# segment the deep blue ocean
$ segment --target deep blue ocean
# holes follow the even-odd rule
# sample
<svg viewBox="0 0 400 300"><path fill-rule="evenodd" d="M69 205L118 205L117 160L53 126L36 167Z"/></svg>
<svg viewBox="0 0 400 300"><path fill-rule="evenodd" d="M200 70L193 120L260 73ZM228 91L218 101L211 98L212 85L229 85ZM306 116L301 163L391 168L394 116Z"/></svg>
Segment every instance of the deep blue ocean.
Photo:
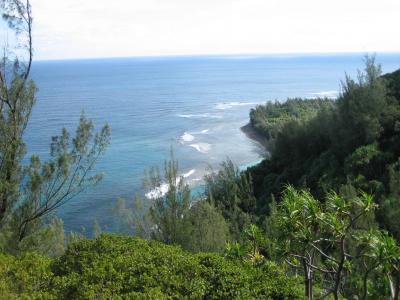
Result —
<svg viewBox="0 0 400 300"><path fill-rule="evenodd" d="M90 230L95 218L106 229L112 229L112 209L118 196L130 200L136 193L143 194L142 181L144 171L153 166L163 167L163 162L169 158L171 146L179 162L180 174L186 174L188 183L194 186L198 185L207 169L212 168L216 169L223 160L229 158L240 167L259 161L266 154L257 143L247 138L239 129L248 122L249 110L256 105L275 100L282 101L289 97L335 97L340 90L340 80L344 79L346 73L355 77L358 69L363 69L363 54L335 55L286 55L252 56L170 57L160 57L54 61L40 61L33 64L32 76L39 89L31 120L25 136L29 153L36 153L45 159L48 155L51 137L59 133L62 127L73 131L83 110L95 123L98 128L107 121L112 127L112 141L105 155L97 165L98 171L105 174L104 180L96 187L90 189L61 208L57 213L64 221L66 230L80 231L84 227ZM400 54L377 54L377 61L382 64L383 72L389 72L400 68Z"/></svg>

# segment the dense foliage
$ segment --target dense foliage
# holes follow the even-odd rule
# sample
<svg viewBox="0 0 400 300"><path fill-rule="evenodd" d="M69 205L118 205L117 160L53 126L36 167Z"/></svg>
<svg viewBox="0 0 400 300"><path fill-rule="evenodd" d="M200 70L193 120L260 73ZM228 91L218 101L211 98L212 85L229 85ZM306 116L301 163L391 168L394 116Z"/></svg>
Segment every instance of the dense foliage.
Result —
<svg viewBox="0 0 400 300"><path fill-rule="evenodd" d="M294 99L289 99L285 102L281 103L277 101L275 103L271 102L268 102L264 105L259 105L250 111L250 123L257 132L265 136L268 140L275 139L285 124L291 121L300 120L308 120L315 116L320 110L332 107L334 105L334 101L329 99L310 99L304 100L300 98L296 98Z"/></svg>
<svg viewBox="0 0 400 300"><path fill-rule="evenodd" d="M192 199L189 186L185 183L184 178L178 177L178 164L173 157L165 163L165 172L163 177L154 168L149 171L145 179L145 186L153 193L144 202L141 197L136 196L133 201L133 205L126 204L125 200L121 199L118 200L114 209L114 214L117 218L117 231L138 236L147 239L153 239L168 244L178 244L187 250L194 252L223 252L226 243L230 238L230 234L228 224L220 211L216 208L212 202L196 199ZM164 183L168 184L168 190L164 195L159 188Z"/></svg>
<svg viewBox="0 0 400 300"><path fill-rule="evenodd" d="M271 157L246 172L246 176L252 179L253 188L256 204L245 212L264 229L271 246L267 248L269 256L279 260L283 257L288 265L303 270L306 296L311 299L315 293L314 285L336 298L340 296L351 297L357 296L362 299L381 297L398 298L400 278L398 268L400 233L399 217L400 207L400 71L382 76L380 66L376 64L373 57L367 57L365 71L359 73L357 81L347 77L342 84L342 91L337 100L289 100L284 103L270 103L252 110L250 116L252 127L267 139ZM222 207L217 203L225 203L224 197L213 197L217 207ZM306 191L297 191L291 187L286 189L287 183ZM220 190L229 187L220 179ZM239 186L239 176L235 176L234 185ZM222 209L224 215L235 206Z"/></svg>
<svg viewBox="0 0 400 300"><path fill-rule="evenodd" d="M298 106L309 108L310 113L300 117L287 117L287 111L282 112L282 116L286 121L277 128L271 158L250 170L254 184L254 189L258 202L257 210L261 212L268 207L272 194L279 196L284 185L290 183L297 187L308 187L314 195L321 197L332 189L338 192L348 186L374 194L380 205L394 208L391 199L398 191L400 144L400 99L395 97L399 95L399 79L398 72L380 77L380 67L376 65L373 58L367 58L365 72L360 74L357 80L348 78L342 83L343 89L337 100L321 107L317 113L314 112L315 102L308 100L296 100L304 103ZM263 120L280 109L283 104L270 104L256 111L260 112L265 111L264 117L257 117L253 112L253 118ZM378 217L382 225L389 221L382 215Z"/></svg>
<svg viewBox="0 0 400 300"><path fill-rule="evenodd" d="M312 299L315 277L317 277L320 285L326 290L326 294L332 294L336 300L340 294L348 297L357 295L359 299L365 299L367 295L377 291L377 285L368 281L372 278L377 278L381 274L390 274L398 267L388 254L392 249L383 245L391 239L384 233L368 227L363 221L367 215L372 213L376 208L372 197L364 193L351 199L347 199L333 192L327 195L323 204L315 198L308 192L296 190L292 187L288 187L283 194L282 202L275 216L278 226L275 232L276 242L275 244L280 256L292 267L303 271L305 286L306 296ZM379 290L379 295L383 296L386 290ZM389 269L385 269L385 265L390 265ZM388 282L392 278L387 278Z"/></svg>
<svg viewBox="0 0 400 300"><path fill-rule="evenodd" d="M0 259L0 294L10 299L16 298L53 299L212 299L301 299L301 290L297 280L286 277L282 269L272 262L266 262L255 267L250 264L225 258L216 254L191 254L177 247L137 238L104 235L94 240L84 240L71 244L63 256L53 261L37 254L27 254L17 257L2 255Z"/></svg>
<svg viewBox="0 0 400 300"><path fill-rule="evenodd" d="M218 172L213 172L205 177L206 186L205 193L205 200L213 205L222 215L228 221L231 237L235 240L240 240L244 229L252 223L256 222L255 210L256 199L254 195L252 180L248 174L242 173L239 170L230 160L222 163Z"/></svg>

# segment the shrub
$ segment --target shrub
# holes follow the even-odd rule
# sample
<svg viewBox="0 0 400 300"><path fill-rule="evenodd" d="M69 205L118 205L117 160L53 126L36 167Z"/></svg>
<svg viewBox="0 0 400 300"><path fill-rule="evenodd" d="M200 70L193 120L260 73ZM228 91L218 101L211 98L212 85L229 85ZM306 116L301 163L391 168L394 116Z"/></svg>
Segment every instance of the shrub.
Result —
<svg viewBox="0 0 400 300"><path fill-rule="evenodd" d="M53 274L50 270L51 259L47 257L34 253L26 253L19 256L13 256L0 254L0 299L56 299L55 295L49 288Z"/></svg>
<svg viewBox="0 0 400 300"><path fill-rule="evenodd" d="M138 238L109 235L103 235L93 240L81 240L71 244L63 256L54 260L35 253L28 253L17 257L0 254L0 299L296 299L301 298L301 285L293 278L287 278L281 268L273 263L267 262L257 267L238 261L228 259L218 254L201 253L195 254L187 252L176 246L171 246L153 241L147 241Z"/></svg>

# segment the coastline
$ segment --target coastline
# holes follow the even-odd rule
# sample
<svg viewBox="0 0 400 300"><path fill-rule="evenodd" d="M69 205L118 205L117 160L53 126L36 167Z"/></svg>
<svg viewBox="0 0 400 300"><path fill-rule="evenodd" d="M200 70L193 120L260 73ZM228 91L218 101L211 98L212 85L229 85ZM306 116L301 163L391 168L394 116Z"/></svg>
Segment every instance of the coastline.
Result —
<svg viewBox="0 0 400 300"><path fill-rule="evenodd" d="M247 124L241 127L240 128L240 129L248 138L253 140L260 144L268 153L268 140L254 129L249 122Z"/></svg>
<svg viewBox="0 0 400 300"><path fill-rule="evenodd" d="M178 183L182 177L185 181L185 183L189 185L192 193L201 196L204 192L205 184L204 180L204 176L211 174L206 170L200 170L196 168L186 172L182 174L177 177ZM267 154L268 156L268 140L264 136L259 133L252 127L250 123L247 124L239 128L244 133L246 137L256 142ZM166 183L162 183L161 185L145 193L145 197L148 199L153 199L164 196L167 192L170 186ZM243 165L238 165L239 171L244 171L248 168L258 164L262 162L266 157L262 157L256 161L252 161ZM189 178L195 173L198 173L196 178ZM198 172L202 176L199 178ZM219 171L216 169L212 171Z"/></svg>

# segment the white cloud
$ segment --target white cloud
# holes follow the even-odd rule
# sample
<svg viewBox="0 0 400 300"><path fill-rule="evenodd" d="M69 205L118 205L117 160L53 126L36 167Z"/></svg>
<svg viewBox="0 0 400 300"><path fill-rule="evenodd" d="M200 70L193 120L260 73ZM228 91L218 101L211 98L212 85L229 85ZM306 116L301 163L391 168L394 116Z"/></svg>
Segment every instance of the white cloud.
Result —
<svg viewBox="0 0 400 300"><path fill-rule="evenodd" d="M327 52L378 51L400 51L399 26L400 1L396 0L305 0L299 1L289 0L117 0L112 2L104 0L31 0L35 19L35 42L36 58L40 59L150 55L211 54Z"/></svg>

